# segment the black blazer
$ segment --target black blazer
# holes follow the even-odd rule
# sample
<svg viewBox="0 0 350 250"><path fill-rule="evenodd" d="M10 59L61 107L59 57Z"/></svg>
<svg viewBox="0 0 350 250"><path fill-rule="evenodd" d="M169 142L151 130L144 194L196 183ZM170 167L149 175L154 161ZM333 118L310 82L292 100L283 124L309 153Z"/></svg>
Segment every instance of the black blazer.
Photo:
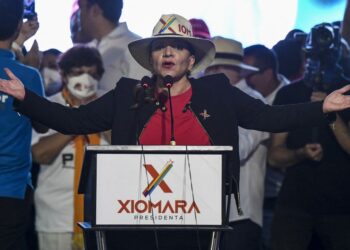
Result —
<svg viewBox="0 0 350 250"><path fill-rule="evenodd" d="M189 106L207 132L213 145L233 145L232 161L228 176L234 176L238 183L239 175L238 126L250 129L273 132L281 132L316 125L324 120L324 116L322 112L321 102L280 106L270 106L257 99L252 98L236 88L231 86L227 78L222 74L218 74L190 80L192 87L192 98ZM112 145L136 145L137 137L145 124L156 110L157 106L153 104L141 103L139 109L129 109L135 103L134 96L134 87L139 81L127 78L123 78L117 83L117 87L91 103L75 108L71 108L51 102L34 94L31 90L26 90L25 99L21 102L15 102L15 110L39 122L64 134L89 134L112 129ZM202 114L205 110L210 116L205 118Z"/></svg>

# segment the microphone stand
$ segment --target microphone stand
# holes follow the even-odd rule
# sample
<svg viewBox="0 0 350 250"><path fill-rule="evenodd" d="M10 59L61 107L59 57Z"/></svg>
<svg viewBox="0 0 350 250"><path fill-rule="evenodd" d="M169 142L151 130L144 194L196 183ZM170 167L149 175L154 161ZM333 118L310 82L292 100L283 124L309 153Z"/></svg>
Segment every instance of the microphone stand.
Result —
<svg viewBox="0 0 350 250"><path fill-rule="evenodd" d="M168 88L169 96L169 104L170 108L171 124L171 132L170 145L175 146L176 144L174 133L174 121L172 105L172 101L170 91L170 87L166 87Z"/></svg>
<svg viewBox="0 0 350 250"><path fill-rule="evenodd" d="M168 75L164 77L164 81L165 85L166 86L168 90L169 100L170 113L171 123L171 132L170 145L174 146L176 145L174 129L174 118L173 114L172 101L171 92L170 90L173 85L173 78L170 76Z"/></svg>
<svg viewBox="0 0 350 250"><path fill-rule="evenodd" d="M164 77L164 85L167 87L169 100L170 113L171 123L171 132L170 145L174 146L176 145L174 129L174 118L172 105L172 101L171 92L170 90L173 85L173 78L168 75ZM219 231L214 231L212 234L210 242L209 250L215 250L219 249L220 233ZM189 104L188 103L183 111L184 113L189 108ZM200 250L201 249L200 244L200 242L198 242L198 246ZM192 193L193 195L193 191L192 189ZM198 234L197 237L199 237ZM193 199L194 201L194 196Z"/></svg>

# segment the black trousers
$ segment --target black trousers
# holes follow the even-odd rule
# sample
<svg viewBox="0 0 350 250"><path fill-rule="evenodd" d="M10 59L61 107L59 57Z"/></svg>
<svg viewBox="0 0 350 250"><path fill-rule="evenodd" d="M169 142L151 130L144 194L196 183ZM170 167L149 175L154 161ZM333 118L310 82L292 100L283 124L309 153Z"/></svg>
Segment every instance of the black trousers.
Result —
<svg viewBox="0 0 350 250"><path fill-rule="evenodd" d="M180 231L171 231L157 231L157 236L155 234L153 231L148 231L126 232L114 233L114 238L112 234L111 235L107 234L107 245L113 249L118 246L118 249L139 250L157 250L156 237L157 237L158 245L159 250L207 250L209 246L210 236L211 236L210 232L205 231L201 231L197 232L192 230Z"/></svg>
<svg viewBox="0 0 350 250"><path fill-rule="evenodd" d="M0 250L26 250L26 232L29 218L30 214L30 206L33 200L33 192L32 188L28 186L25 195L25 199L19 199L4 197L0 197Z"/></svg>
<svg viewBox="0 0 350 250"><path fill-rule="evenodd" d="M106 235L106 241L107 249L130 250L202 250L208 250L209 248L212 232L207 231L185 230L178 231L170 230L159 230L155 232L147 230L143 231L138 230L136 231L105 231ZM93 250L97 249L95 234L91 231L85 234L86 250Z"/></svg>
<svg viewBox="0 0 350 250"><path fill-rule="evenodd" d="M329 250L350 250L350 214L338 215L331 215L315 216L299 211L286 208L282 209L280 208L276 210L273 220L271 235L272 250L304 250L309 249L312 237L316 238L319 242L318 243L322 249Z"/></svg>
<svg viewBox="0 0 350 250"><path fill-rule="evenodd" d="M234 230L226 231L222 232L220 246L220 250L261 250L262 232L262 228L257 224L248 219L237 221L235 222L231 222L230 225Z"/></svg>

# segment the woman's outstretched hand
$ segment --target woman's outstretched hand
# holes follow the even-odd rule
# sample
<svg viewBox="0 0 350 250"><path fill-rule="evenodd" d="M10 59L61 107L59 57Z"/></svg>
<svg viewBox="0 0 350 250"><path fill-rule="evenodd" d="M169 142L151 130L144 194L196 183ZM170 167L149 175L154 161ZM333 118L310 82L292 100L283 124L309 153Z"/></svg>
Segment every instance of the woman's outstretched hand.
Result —
<svg viewBox="0 0 350 250"><path fill-rule="evenodd" d="M324 100L323 105L323 112L326 113L337 111L340 111L345 109L350 108L350 95L345 95L346 92L350 91L350 84L339 89L334 91L327 96Z"/></svg>
<svg viewBox="0 0 350 250"><path fill-rule="evenodd" d="M24 99L25 95L25 89L23 84L20 79L19 79L14 75L12 71L7 68L4 68L5 73L7 74L10 80L2 79L0 77L0 92L2 92L15 98L21 101Z"/></svg>

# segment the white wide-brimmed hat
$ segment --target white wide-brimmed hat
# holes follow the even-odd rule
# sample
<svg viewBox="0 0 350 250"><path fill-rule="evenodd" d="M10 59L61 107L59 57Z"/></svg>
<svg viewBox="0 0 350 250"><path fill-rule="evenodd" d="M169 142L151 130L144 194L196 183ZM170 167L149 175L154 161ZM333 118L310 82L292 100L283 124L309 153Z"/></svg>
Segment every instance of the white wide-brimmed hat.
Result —
<svg viewBox="0 0 350 250"><path fill-rule="evenodd" d="M191 72L193 74L197 73L206 68L211 63L214 58L215 54L215 47L211 41L207 39L198 38L193 36L192 28L191 24L188 20L181 16L176 14L170 14L166 15L162 15L160 19L154 27L152 37L148 38L140 39L129 43L128 47L131 54L138 63L142 66L148 70L153 71L153 68L151 64L150 57L151 52L150 50L150 46L153 41L157 39L162 39L166 38L179 39L188 43L192 47L193 51L196 61Z"/></svg>
<svg viewBox="0 0 350 250"><path fill-rule="evenodd" d="M216 52L215 57L210 66L224 65L233 66L239 67L241 71L241 75L245 76L251 73L260 71L255 67L243 63L243 58L244 54L243 47L241 43L235 40L226 38L220 36L216 36L212 38L212 42L214 43Z"/></svg>

